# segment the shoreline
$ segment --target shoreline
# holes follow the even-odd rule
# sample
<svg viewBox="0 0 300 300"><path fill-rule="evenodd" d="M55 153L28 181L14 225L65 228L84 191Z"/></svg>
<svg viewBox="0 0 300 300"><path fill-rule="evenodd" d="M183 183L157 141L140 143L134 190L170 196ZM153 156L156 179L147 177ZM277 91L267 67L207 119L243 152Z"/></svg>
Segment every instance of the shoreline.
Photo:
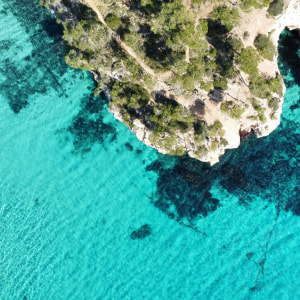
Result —
<svg viewBox="0 0 300 300"><path fill-rule="evenodd" d="M124 109L115 103L114 96L107 94L108 87L103 77L107 80L122 83L122 77L127 77L126 68L122 67L113 72L102 65L98 70L93 68L89 70L94 76L95 81L99 84L99 74L101 78L100 83L104 88L104 90L110 101L109 110L114 115L116 119L123 123L145 144L164 154L178 155L182 152L196 159L213 164L217 163L226 150L236 148L240 145L241 139L240 133L254 133L258 138L269 135L280 123L284 95L286 88L280 74L277 62L278 51L277 50L279 37L284 28L300 28L298 17L300 13L300 4L296 0L286 1L286 6L283 14L275 18L267 18L267 8L259 9L253 9L249 12L240 10L241 18L238 25L229 32L229 36L235 36L243 42L243 47L253 47L254 41L258 34L264 34L272 40L276 50L272 61L260 57L260 61L258 65L259 77L264 78L270 78L278 81L278 87L276 91L271 91L271 97L278 99L278 106L275 110L268 105L270 100L253 94L250 88L251 82L251 76L238 68L237 70L238 76L228 79L227 88L223 90L214 89L209 92L205 91L199 83L195 82L195 88L193 92L185 90L178 91L175 86L169 83L169 78L172 74L172 70L155 76L154 71L148 67L131 48L126 45L116 33L110 29L103 16L107 8L102 6L97 7L97 3L93 0L85 0L80 2L87 4L96 14L101 23L108 31L111 36L123 50L144 69L152 72L145 72L152 78L154 85L151 89L146 85L143 78L137 78L136 83L129 80L132 85L137 84L148 93L150 106L154 109L161 107L155 99L157 95L170 99L174 99L181 108L192 114L194 119L205 123L207 128L212 128L220 123L220 127L213 135L209 132L203 134L200 146L196 143L196 132L194 128L186 131L176 130L172 133L165 131L158 134L148 127L152 115L144 115L137 108L133 108L140 117L130 118L130 122L125 120ZM233 117L230 109L224 112L224 105L232 105L239 108L242 112L238 117ZM185 47L186 51L184 60L189 66L190 62L190 47ZM167 148L165 139L174 141ZM255 101L259 107L255 107L252 101L253 96ZM212 10L211 4L207 9L207 13ZM198 13L196 22L199 23L200 16ZM246 31L249 35L246 40L244 36ZM232 67L236 67L234 62Z"/></svg>

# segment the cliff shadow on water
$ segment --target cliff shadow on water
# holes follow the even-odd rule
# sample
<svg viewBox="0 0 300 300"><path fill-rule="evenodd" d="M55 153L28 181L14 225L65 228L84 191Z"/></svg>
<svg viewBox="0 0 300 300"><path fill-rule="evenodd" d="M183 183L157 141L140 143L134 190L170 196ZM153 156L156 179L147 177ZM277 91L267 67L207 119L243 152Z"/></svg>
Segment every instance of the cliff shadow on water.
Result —
<svg viewBox="0 0 300 300"><path fill-rule="evenodd" d="M0 72L5 74L5 78L0 84L1 94L5 96L12 111L17 114L31 105L35 101L40 101L38 95L46 95L51 94L51 90L55 91L54 97L61 98L61 101L74 101L69 98L70 90L79 89L77 96L81 97L79 110L68 127L58 131L57 133L65 135L67 140L70 135L73 142L74 153L85 153L90 151L93 144L98 143L102 144L107 136L111 142L116 136L116 131L113 125L103 122L104 113L107 109L107 101L100 97L94 97L93 92L96 86L89 72L78 69L72 69L65 63L64 56L63 26L57 23L50 11L38 4L38 1L26 0L21 1L11 0L4 3L0 14L4 19L10 12L25 30L28 40L21 41L18 36L13 42L10 36L9 39L0 41L0 53L2 57L0 68ZM76 84L77 80L87 80L90 86L85 87L86 91L81 90ZM10 28L4 28L9 32ZM18 59L14 59L17 55Z"/></svg>
<svg viewBox="0 0 300 300"><path fill-rule="evenodd" d="M250 136L241 144L239 148L227 151L219 164L211 167L207 164L187 157L168 157L160 154L159 159L146 167L147 171L153 171L158 174L157 187L157 194L152 203L171 218L196 229L194 221L199 218L204 218L215 211L221 206L224 199L216 199L210 192L212 185L217 183L231 194L238 197L239 205L243 205L251 209L251 202L259 197L268 204L276 205L277 213L281 210L290 211L295 215L300 216L300 190L298 186L300 176L300 157L297 148L300 142L300 136L297 122L285 117L286 111L283 111L281 125L267 137L258 139L254 136ZM294 85L300 85L299 77L300 73L300 39L299 32L286 29L281 34L279 44L279 57L278 61L282 75L292 74L292 78L286 78L285 83L288 88ZM299 99L289 99L284 100L293 104L289 106L289 111L299 115Z"/></svg>
<svg viewBox="0 0 300 300"><path fill-rule="evenodd" d="M0 53L2 58L6 57L1 63L0 68L0 72L4 74L6 78L0 85L1 92L6 98L11 109L16 113L18 113L30 104L30 96L37 94L45 94L49 91L49 87L53 88L61 95L65 95L60 79L66 72L67 66L63 59L62 43L62 36L63 30L62 26L57 24L55 20L48 11L40 6L36 1L27 0L19 1L12 0L10 1L5 1L0 14L3 19L8 13L12 13L19 23L21 24L30 40L32 47L32 53L23 47L28 47L28 43L24 43L17 37L15 41L7 40L0 41ZM24 56L21 64L19 58L24 52L29 54ZM2 28L9 33L12 28ZM18 59L14 59L17 55Z"/></svg>
<svg viewBox="0 0 300 300"><path fill-rule="evenodd" d="M299 64L300 56L300 29L296 30L289 30L287 29L282 32L280 39L280 42L278 47L279 57L278 63L282 74L285 78L285 84L288 89L296 85L300 86L300 68ZM300 107L300 95L298 95L297 99L293 99L293 102L291 106L291 111ZM292 76L287 76L290 74Z"/></svg>

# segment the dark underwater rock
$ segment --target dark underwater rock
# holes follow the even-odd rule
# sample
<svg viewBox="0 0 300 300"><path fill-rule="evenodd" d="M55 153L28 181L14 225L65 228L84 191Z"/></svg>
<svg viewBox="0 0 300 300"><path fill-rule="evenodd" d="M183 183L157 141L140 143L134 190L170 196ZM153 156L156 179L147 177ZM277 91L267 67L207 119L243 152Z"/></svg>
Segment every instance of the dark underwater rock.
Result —
<svg viewBox="0 0 300 300"><path fill-rule="evenodd" d="M139 229L134 231L130 234L130 238L133 240L138 239L143 239L152 234L152 230L149 224L144 224L144 225L139 228Z"/></svg>
<svg viewBox="0 0 300 300"><path fill-rule="evenodd" d="M251 260L252 256L253 258L254 252L250 252L246 254L247 259L250 260Z"/></svg>

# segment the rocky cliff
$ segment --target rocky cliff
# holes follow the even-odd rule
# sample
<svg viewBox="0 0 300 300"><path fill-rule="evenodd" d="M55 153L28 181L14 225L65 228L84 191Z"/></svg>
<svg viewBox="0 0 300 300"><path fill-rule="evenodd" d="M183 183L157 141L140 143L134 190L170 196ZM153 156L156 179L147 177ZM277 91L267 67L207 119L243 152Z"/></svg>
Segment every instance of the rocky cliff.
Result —
<svg viewBox="0 0 300 300"><path fill-rule="evenodd" d="M285 88L277 66L277 46L280 33L285 27L300 28L300 4L298 0L284 1L249 1L243 0L232 3L216 1L154 1L41 0L41 3L50 9L64 26L64 38L67 43L66 60L71 66L87 69L93 72L99 83L98 91L110 89L110 109L116 118L127 125L141 141L163 153L178 155L186 154L197 159L215 164L226 149L236 148L247 135L254 133L259 137L266 136L279 125L284 92Z"/></svg>

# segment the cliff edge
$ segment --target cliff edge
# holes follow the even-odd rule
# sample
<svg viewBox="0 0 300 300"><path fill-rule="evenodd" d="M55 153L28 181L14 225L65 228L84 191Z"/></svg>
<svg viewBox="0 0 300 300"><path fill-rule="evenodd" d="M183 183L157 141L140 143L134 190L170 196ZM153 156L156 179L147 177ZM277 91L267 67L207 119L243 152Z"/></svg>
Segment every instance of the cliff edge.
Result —
<svg viewBox="0 0 300 300"><path fill-rule="evenodd" d="M259 137L268 135L279 125L284 92L285 88L277 66L277 47L280 33L287 27L291 29L300 28L300 4L298 0L242 0L232 1L178 0L172 1L150 0L127 0L121 1L101 0L40 0L41 4L51 10L64 27L64 39L66 43L66 61L71 67L87 69L92 72L99 85L95 93L105 91L110 100L109 105L110 110L118 120L125 123L128 127L141 141L163 153L174 155L188 155L197 159L215 164L226 149L238 147L241 141L253 132Z"/></svg>

